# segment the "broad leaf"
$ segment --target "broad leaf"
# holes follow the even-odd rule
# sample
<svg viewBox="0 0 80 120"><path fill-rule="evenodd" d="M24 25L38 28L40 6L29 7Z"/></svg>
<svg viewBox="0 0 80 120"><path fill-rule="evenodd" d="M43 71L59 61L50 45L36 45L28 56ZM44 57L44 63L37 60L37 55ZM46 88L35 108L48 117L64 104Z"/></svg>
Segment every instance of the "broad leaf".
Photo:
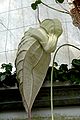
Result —
<svg viewBox="0 0 80 120"><path fill-rule="evenodd" d="M57 44L58 38L61 34L62 32L62 27L60 21L56 19L52 20L51 19L47 19L42 22L40 28L31 28L26 32L25 32L24 36L21 41L18 47L18 49L16 61L17 75L19 84L19 88L22 96L23 101L26 111L31 110L32 106L37 95L42 85L48 69L50 61L51 56L51 52L54 52L55 49ZM44 28L46 29L43 29Z"/></svg>

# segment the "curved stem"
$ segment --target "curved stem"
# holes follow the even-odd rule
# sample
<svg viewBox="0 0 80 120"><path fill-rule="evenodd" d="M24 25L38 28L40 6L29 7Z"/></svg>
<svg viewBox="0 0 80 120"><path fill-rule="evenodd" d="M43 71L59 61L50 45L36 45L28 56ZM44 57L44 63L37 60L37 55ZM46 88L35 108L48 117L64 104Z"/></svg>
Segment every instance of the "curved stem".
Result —
<svg viewBox="0 0 80 120"><path fill-rule="evenodd" d="M56 55L60 48L62 48L64 46L69 46L73 47L78 50L80 51L80 48L77 47L71 44L64 44L60 46L56 51L53 58L53 66L54 64L54 63Z"/></svg>
<svg viewBox="0 0 80 120"><path fill-rule="evenodd" d="M69 13L70 12L59 3L57 4L64 10Z"/></svg>
<svg viewBox="0 0 80 120"><path fill-rule="evenodd" d="M51 114L52 120L54 120L53 109L53 68L54 64L52 67L51 74Z"/></svg>
<svg viewBox="0 0 80 120"><path fill-rule="evenodd" d="M51 73L51 112L52 120L54 120L53 109L53 76L54 78L53 73L53 71L54 67L53 69L55 60L57 54L59 50L60 49L64 46L70 46L75 48L80 51L80 48L77 47L71 44L64 44L60 46L56 51L53 58L53 61Z"/></svg>
<svg viewBox="0 0 80 120"><path fill-rule="evenodd" d="M63 11L52 7L48 5L41 1L42 4L49 8L62 13L71 14L67 11Z"/></svg>
<svg viewBox="0 0 80 120"><path fill-rule="evenodd" d="M31 111L32 110L28 109L28 120L31 120Z"/></svg>
<svg viewBox="0 0 80 120"><path fill-rule="evenodd" d="M39 16L39 7L37 7L37 18L40 25L41 23Z"/></svg>

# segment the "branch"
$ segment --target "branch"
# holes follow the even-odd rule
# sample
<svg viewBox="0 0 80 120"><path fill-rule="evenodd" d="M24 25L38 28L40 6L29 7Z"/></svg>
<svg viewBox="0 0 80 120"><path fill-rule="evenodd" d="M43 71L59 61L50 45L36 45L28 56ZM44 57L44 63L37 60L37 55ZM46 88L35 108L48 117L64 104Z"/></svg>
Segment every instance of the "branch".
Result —
<svg viewBox="0 0 80 120"><path fill-rule="evenodd" d="M63 11L52 7L48 5L41 1L42 4L47 7L56 11L63 13L70 14L68 11Z"/></svg>

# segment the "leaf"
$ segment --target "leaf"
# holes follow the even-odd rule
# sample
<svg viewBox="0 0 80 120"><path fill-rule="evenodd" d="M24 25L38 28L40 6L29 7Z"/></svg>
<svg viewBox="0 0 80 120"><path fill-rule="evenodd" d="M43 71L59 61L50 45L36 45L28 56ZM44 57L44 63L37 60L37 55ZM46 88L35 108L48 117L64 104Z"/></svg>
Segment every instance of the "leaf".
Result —
<svg viewBox="0 0 80 120"><path fill-rule="evenodd" d="M5 69L6 72L9 72L7 71L11 72L12 71L12 67L13 67L11 63L7 64L3 63L1 66L1 69Z"/></svg>
<svg viewBox="0 0 80 120"><path fill-rule="evenodd" d="M58 37L61 35L62 31L62 27L60 21L56 19L52 20L50 19L46 19L48 20L44 20L41 25L40 28L31 28L26 32L25 32L24 36L21 41L18 47L18 50L16 60L17 76L19 84L19 88L21 93L24 105L25 108L27 112L31 109L35 99L42 85L46 75L49 65L51 56L51 52L54 52L55 48L56 50L56 46L58 39ZM48 33L51 32L52 29L53 31L51 34L53 34L53 36L50 40ZM43 31L42 27L45 28ZM54 32L55 32L55 36L54 33ZM54 24L55 22L56 24ZM55 31L54 30L55 27ZM57 33L58 31L58 35ZM57 25L57 28L56 26ZM48 31L49 30L51 31Z"/></svg>
<svg viewBox="0 0 80 120"><path fill-rule="evenodd" d="M23 85L23 87L24 95L28 105L28 108L31 109L36 96L41 87L43 82L46 75L47 70L50 62L50 55L48 55L44 52L43 51L40 46L39 46L37 42L35 42L35 45L34 43L26 54L24 61L23 74L23 82L24 80ZM44 64L43 61L44 61L46 60L46 61ZM25 92L28 91L28 93ZM33 69L32 67L33 64ZM25 79L28 78L27 80ZM26 68L25 66L26 64ZM27 84L27 88L26 86Z"/></svg>
<svg viewBox="0 0 80 120"><path fill-rule="evenodd" d="M72 65L77 69L80 69L80 59L73 59L72 61Z"/></svg>
<svg viewBox="0 0 80 120"><path fill-rule="evenodd" d="M35 3L37 4L41 4L42 3L41 0L36 0Z"/></svg>
<svg viewBox="0 0 80 120"><path fill-rule="evenodd" d="M63 0L55 0L57 4L59 1L59 3L63 3L65 1Z"/></svg>
<svg viewBox="0 0 80 120"><path fill-rule="evenodd" d="M38 4L41 4L42 3L41 0L36 0L35 3L32 3L31 6L33 10L36 10L38 6Z"/></svg>
<svg viewBox="0 0 80 120"><path fill-rule="evenodd" d="M38 30L36 30L31 29L26 33L28 34L25 34L18 48L19 48L18 51L16 61L17 75L19 83L20 84L22 84L21 88L20 86L19 86L21 94L23 98L24 103L25 101L27 102L23 104L28 104L27 105L27 106L25 105L25 108L28 112L28 109L31 109L36 96L41 87L47 72L48 67L50 62L50 54L46 54L39 43L36 39L40 39L38 38L32 37L28 37L30 34L32 30L33 35L35 33L36 35L40 33L36 31ZM43 64L43 61L47 61L45 62ZM42 36L39 37L42 38ZM44 39L45 41L45 36Z"/></svg>
<svg viewBox="0 0 80 120"><path fill-rule="evenodd" d="M63 73L64 72L68 71L68 67L67 66L69 65L65 64L61 64L59 68L59 71L60 69Z"/></svg>
<svg viewBox="0 0 80 120"><path fill-rule="evenodd" d="M36 10L38 5L34 3L32 3L31 6L33 10Z"/></svg>

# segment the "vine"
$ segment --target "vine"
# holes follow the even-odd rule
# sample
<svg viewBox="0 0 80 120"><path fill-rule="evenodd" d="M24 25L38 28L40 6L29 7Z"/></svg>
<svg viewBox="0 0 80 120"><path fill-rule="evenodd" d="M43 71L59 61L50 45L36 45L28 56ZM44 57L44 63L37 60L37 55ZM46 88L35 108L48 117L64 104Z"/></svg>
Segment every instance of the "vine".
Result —
<svg viewBox="0 0 80 120"><path fill-rule="evenodd" d="M69 46L73 47L78 50L80 51L80 48L77 47L71 44L64 44L60 46L56 51L53 58L53 61L51 73L51 110L52 120L54 120L53 109L53 76L54 78L53 73L54 65L56 56L58 52L61 48L65 46Z"/></svg>
<svg viewBox="0 0 80 120"><path fill-rule="evenodd" d="M32 9L35 10L36 10L40 3L41 4L42 4L47 7L56 11L63 13L70 14L69 12L65 10L65 11L60 10L52 7L48 5L40 0L36 0L35 2L31 4ZM55 0L57 4L58 3L63 3L65 1L63 0Z"/></svg>

